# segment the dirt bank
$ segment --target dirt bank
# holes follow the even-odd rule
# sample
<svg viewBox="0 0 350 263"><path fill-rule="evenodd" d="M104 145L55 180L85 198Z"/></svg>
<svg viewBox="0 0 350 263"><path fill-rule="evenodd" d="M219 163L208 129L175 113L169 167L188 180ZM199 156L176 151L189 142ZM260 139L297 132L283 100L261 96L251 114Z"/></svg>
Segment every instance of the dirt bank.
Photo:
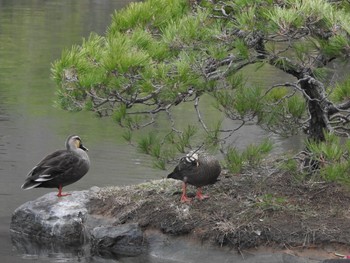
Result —
<svg viewBox="0 0 350 263"><path fill-rule="evenodd" d="M270 162L265 167L245 172L239 175L233 175L222 173L220 181L214 185L204 188L204 192L210 195L210 199L202 201L195 200L190 204L183 204L179 202L181 191L181 182L170 179L165 179L127 187L110 187L101 189L89 205L91 209L90 213L117 219L117 223L128 223L135 222L145 229L157 229L167 234L176 235L189 235L193 238L221 246L226 246L240 250L265 246L280 249L307 248L324 247L331 244L341 246L345 252L350 246L350 197L349 190L338 184L314 180L303 181L297 179L289 173L283 172L274 166L276 162ZM195 189L190 187L192 191L194 196Z"/></svg>

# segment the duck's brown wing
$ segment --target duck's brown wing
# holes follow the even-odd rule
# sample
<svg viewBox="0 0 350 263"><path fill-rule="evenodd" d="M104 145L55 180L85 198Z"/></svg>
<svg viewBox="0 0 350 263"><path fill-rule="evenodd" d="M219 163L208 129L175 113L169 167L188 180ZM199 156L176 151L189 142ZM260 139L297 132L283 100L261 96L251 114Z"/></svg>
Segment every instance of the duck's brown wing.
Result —
<svg viewBox="0 0 350 263"><path fill-rule="evenodd" d="M65 173L69 173L72 168L73 168L75 164L79 163L80 161L79 157L69 151L65 150L59 150L47 156L39 163L28 173L27 178L25 182L22 187L24 189L28 189L36 187L44 183L52 180Z"/></svg>
<svg viewBox="0 0 350 263"><path fill-rule="evenodd" d="M185 176L185 177L184 181L188 183L197 187L200 187L205 186L210 184L214 184L217 180L218 176L220 175L221 169L220 165L218 161L215 157L211 156L201 156L198 161L198 165L189 170L184 172Z"/></svg>

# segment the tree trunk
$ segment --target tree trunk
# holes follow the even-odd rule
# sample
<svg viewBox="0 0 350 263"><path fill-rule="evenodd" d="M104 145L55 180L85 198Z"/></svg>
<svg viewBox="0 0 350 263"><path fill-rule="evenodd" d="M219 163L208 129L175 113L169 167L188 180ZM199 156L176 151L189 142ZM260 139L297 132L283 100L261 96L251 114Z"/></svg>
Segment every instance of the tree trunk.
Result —
<svg viewBox="0 0 350 263"><path fill-rule="evenodd" d="M330 103L325 95L325 91L324 87L322 83L309 76L300 80L299 81L301 89L304 91L304 95L307 101L308 109L310 117L308 124L307 132L309 141L318 143L324 141L325 141L325 137L324 132L328 132L331 130L331 126L329 124L329 115L328 111ZM320 166L320 160L312 157L312 156L307 156L304 160L304 166L309 173L311 174L318 170ZM308 147L305 151L309 152Z"/></svg>
<svg viewBox="0 0 350 263"><path fill-rule="evenodd" d="M325 140L324 133L327 129L327 126L324 121L323 118L322 108L321 107L317 101L309 101L308 106L309 111L310 113L310 117L308 131L308 138L313 141L318 142L324 141Z"/></svg>
<svg viewBox="0 0 350 263"><path fill-rule="evenodd" d="M313 78L309 76L300 80L300 85L301 89L305 92L305 96L307 100L307 103L310 116L307 133L309 139L315 142L320 142L325 140L324 131L328 132L331 131L331 127L329 124L329 117L328 110L330 103L325 95L325 90L323 84Z"/></svg>

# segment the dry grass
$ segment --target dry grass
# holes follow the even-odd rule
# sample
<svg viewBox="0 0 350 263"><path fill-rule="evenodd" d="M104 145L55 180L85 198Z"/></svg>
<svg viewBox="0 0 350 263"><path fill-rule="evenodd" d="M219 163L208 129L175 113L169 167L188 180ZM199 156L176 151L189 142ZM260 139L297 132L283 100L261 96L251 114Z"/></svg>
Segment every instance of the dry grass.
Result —
<svg viewBox="0 0 350 263"><path fill-rule="evenodd" d="M116 223L137 222L142 227L159 229L166 233L176 235L189 234L196 238L218 244L239 248L255 247L261 245L303 246L320 245L330 241L350 245L350 196L348 191L341 186L333 183L297 181L292 175L278 170L272 162L256 170L249 170L242 174L234 176L223 173L219 182L212 186L205 187L204 192L210 194L210 199L202 201L195 200L190 204L181 204L179 200L181 192L181 182L170 179L157 180L142 184L124 187L110 187L101 189L91 201L91 213L98 214L114 218ZM196 189L190 187L193 196Z"/></svg>

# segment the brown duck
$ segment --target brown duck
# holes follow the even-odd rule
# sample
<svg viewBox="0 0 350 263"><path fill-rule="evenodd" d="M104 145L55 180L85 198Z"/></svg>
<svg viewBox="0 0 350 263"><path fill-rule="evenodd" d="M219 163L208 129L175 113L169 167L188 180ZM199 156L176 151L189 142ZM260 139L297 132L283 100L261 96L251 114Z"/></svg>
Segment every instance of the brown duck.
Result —
<svg viewBox="0 0 350 263"><path fill-rule="evenodd" d="M203 196L201 187L208 185L213 184L217 181L218 176L220 175L221 169L220 165L217 159L213 156L202 154L198 155L197 153L189 154L186 156L181 158L178 164L175 168L173 172L168 175L167 178L171 178L183 181L182 191L181 202L189 202L192 200L186 196L186 192L187 184L189 184L197 187L196 197L200 200L208 198L210 196L204 195Z"/></svg>
<svg viewBox="0 0 350 263"><path fill-rule="evenodd" d="M88 149L84 147L79 136L71 135L66 139L66 150L58 150L47 156L34 167L28 174L24 184L22 185L22 189L29 189L41 187L46 188L58 188L58 197L69 195L69 194L62 194L62 188L79 180L88 172L90 165L90 161L86 152Z"/></svg>

